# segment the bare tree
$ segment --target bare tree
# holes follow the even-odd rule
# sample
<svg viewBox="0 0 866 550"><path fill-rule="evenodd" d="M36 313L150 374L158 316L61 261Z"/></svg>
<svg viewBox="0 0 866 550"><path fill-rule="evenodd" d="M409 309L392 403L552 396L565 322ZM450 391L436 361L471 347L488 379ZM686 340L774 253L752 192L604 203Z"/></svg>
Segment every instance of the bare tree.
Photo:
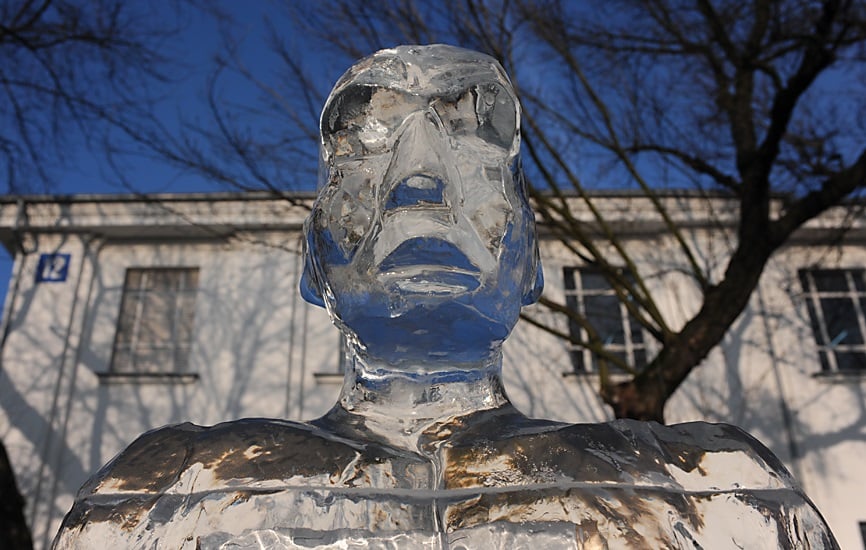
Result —
<svg viewBox="0 0 866 550"><path fill-rule="evenodd" d="M550 104L530 96L529 149L536 162L557 166L559 175L547 179L554 196L539 196L547 220L561 228L561 236L579 241L590 262L599 267L642 324L660 343L658 355L626 381L615 383L602 377L601 394L617 415L662 421L666 401L708 354L745 308L770 256L802 225L866 185L866 148L862 148L864 127L850 113L864 110L863 52L866 39L866 5L854 1L800 2L696 2L627 1L607 3L603 9L576 13L555 2L520 10L547 52L568 71L578 107L565 116L550 111ZM664 318L615 233L604 232L617 254L601 256L592 248L595 242L568 229L575 226L556 191L565 180L583 197L583 187L533 115L539 111L558 118L563 132L601 148L649 198L678 244L702 300L699 310L676 330ZM657 185L639 169L651 160L676 168L684 185L724 191L738 204L736 236L721 274L704 268L656 196ZM861 80L828 92L827 83L839 78L839 70ZM773 195L785 196L778 213L770 209ZM601 63L617 69L618 76L597 71Z"/></svg>
<svg viewBox="0 0 866 550"><path fill-rule="evenodd" d="M574 254L576 263L594 267L602 274L631 315L656 341L658 351L645 366L630 364L607 347L594 319L546 297L543 306L582 328L583 339L540 316L527 316L527 321L593 352L599 365L600 394L617 416L663 421L665 402L722 338L747 305L770 256L806 222L859 193L866 178L866 50L866 5L859 1L619 0L602 3L563 2L554 0L462 0L446 3L389 0L375 4L343 0L314 5L284 2L292 29L268 27L270 45L284 72L275 76L256 74L245 65L238 40L231 40L215 74L237 74L253 82L266 101L242 108L218 101L218 79L212 80L211 107L219 131L214 136L248 167L288 165L297 173L313 179L317 113L329 83L313 76L327 60L340 67L377 49L401 43L449 42L494 54L511 74L523 103L525 160L532 196L546 227ZM646 281L646 266L639 265L614 225L602 214L592 190L623 187L643 194L677 246L679 258L700 297L700 306L684 324L667 319ZM736 205L736 229L720 270L707 266L662 199L665 188L672 188L726 197ZM246 115L268 116L290 129L264 141L232 124ZM313 59L300 53L313 45L318 53ZM267 187L281 187L280 182L264 177ZM574 158L593 159L578 169ZM196 161L207 160L206 147L197 154Z"/></svg>
<svg viewBox="0 0 866 550"><path fill-rule="evenodd" d="M57 174L87 150L104 153L104 134L114 128L131 124L143 113L149 113L163 91L160 86L180 75L181 66L172 59L172 39L184 27L182 2L153 3L112 0L8 0L0 4L0 164L0 193L49 192L55 184Z"/></svg>
<svg viewBox="0 0 866 550"><path fill-rule="evenodd" d="M103 153L107 134L140 123L149 123L149 118L136 118L149 111L159 98L160 85L169 81L180 66L170 58L170 41L183 27L183 6L180 2L166 3L127 2L123 0L7 0L0 3L0 179L0 193L46 192L53 189L59 170L74 168L69 164L86 149ZM4 448L0 445L0 540L9 548L30 548L32 543L23 512L23 502Z"/></svg>

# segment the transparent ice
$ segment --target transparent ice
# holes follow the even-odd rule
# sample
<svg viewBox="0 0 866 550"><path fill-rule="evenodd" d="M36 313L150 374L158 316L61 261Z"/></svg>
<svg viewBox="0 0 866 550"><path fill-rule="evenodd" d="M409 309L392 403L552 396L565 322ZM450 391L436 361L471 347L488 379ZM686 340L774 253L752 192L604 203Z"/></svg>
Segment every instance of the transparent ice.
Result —
<svg viewBox="0 0 866 550"><path fill-rule="evenodd" d="M519 168L519 105L506 75L492 57L448 46L404 46L378 52L354 65L337 83L322 112L320 194L306 227L306 267L301 286L307 300L325 306L346 340L348 368L339 402L324 417L307 423L258 419L240 420L205 428L186 423L145 433L84 486L56 541L57 548L611 548L836 548L836 544L822 517L767 448L732 426L695 423L668 427L632 421L576 425L526 418L509 403L500 381L501 345L517 321L520 307L537 300L542 284L534 227Z"/></svg>
<svg viewBox="0 0 866 550"><path fill-rule="evenodd" d="M307 227L310 264L301 288L307 299L326 307L345 334L360 369L417 373L474 369L497 359L499 346L516 322L521 304L534 302L541 290L541 273L537 265L533 215L528 207L517 161L519 146L519 105L506 75L494 60L470 51L444 46L387 49L355 65L341 78L328 99L321 118L321 194Z"/></svg>

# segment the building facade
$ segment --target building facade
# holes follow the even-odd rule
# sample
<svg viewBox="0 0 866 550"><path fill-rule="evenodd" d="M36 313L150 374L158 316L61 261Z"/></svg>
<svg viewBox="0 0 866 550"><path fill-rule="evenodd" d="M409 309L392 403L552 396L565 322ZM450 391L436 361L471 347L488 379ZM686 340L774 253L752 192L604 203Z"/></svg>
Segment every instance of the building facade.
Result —
<svg viewBox="0 0 866 550"><path fill-rule="evenodd" d="M0 432L27 503L26 515L38 547L47 547L83 481L144 431L179 421L207 425L244 417L273 417L304 421L325 413L336 400L341 380L341 338L324 311L302 301L297 290L301 270L301 228L312 197L274 197L257 193L0 199L0 239L16 260L0 327ZM803 229L771 260L748 307L719 346L676 393L665 411L668 422L700 420L738 424L764 442L784 461L822 511L844 549L862 546L866 519L866 476L861 459L866 450L866 223L847 212L832 212ZM522 321L505 345L504 374L507 394L526 415L572 422L600 422L611 418L599 395L594 356ZM678 263L675 243L645 198L620 194L595 197L594 202L623 241L671 325L683 324L698 308L698 290ZM579 263L571 251L540 228L546 295L600 321L610 349L638 366L654 355L654 342L629 315L596 272ZM724 200L682 195L662 199L708 272L720 273L733 236L734 205ZM561 331L582 339L581 327L549 316ZM586 224L593 221L577 202L573 210ZM539 306L532 306L531 315L551 316Z"/></svg>

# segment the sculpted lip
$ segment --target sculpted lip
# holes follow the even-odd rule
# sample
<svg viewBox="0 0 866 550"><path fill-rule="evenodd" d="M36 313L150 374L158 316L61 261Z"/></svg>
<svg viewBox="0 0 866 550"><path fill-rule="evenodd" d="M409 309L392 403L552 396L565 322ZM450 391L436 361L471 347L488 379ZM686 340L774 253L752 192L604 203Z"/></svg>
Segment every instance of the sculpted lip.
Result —
<svg viewBox="0 0 866 550"><path fill-rule="evenodd" d="M431 269L427 266L420 266L409 270L401 277L393 282L402 292L433 294L452 294L471 291L476 289L481 285L477 274L453 271L437 268Z"/></svg>
<svg viewBox="0 0 866 550"><path fill-rule="evenodd" d="M470 273L478 273L479 269L458 246L444 239L425 237L409 238L396 247L379 265L379 272L394 272L406 267L421 266L444 269L450 271Z"/></svg>
<svg viewBox="0 0 866 550"><path fill-rule="evenodd" d="M386 283L392 283L405 292L422 292L430 294L447 294L474 290L480 286L480 270L460 248L449 241L437 238L422 237L410 239L400 244L379 265L379 279Z"/></svg>

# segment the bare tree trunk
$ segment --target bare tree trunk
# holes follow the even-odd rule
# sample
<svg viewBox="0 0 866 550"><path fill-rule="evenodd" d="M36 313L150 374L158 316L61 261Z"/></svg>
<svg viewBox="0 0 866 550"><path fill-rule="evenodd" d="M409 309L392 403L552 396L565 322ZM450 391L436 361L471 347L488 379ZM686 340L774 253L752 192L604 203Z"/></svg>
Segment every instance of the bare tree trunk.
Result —
<svg viewBox="0 0 866 550"><path fill-rule="evenodd" d="M667 342L654 360L646 369L630 380L602 389L602 396L605 402L611 406L617 418L632 418L642 420L651 420L664 423L664 408L667 401L677 388L721 341L729 328L745 309L767 262L776 247L769 241L765 224L758 223L743 234L751 246L740 246L732 257L722 281L706 290L703 307L686 325Z"/></svg>

